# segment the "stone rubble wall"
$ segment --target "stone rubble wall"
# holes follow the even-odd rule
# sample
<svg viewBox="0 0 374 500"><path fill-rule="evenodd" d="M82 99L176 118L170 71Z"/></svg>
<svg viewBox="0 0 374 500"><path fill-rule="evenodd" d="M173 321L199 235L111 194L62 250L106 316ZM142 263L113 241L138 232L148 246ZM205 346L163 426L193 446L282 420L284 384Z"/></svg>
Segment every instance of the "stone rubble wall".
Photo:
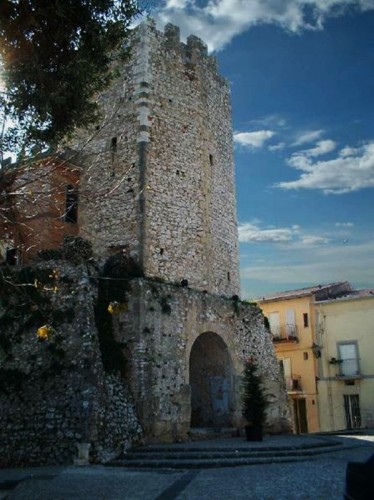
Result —
<svg viewBox="0 0 374 500"><path fill-rule="evenodd" d="M178 29L168 24L163 34L149 27L151 51L150 56L150 73L152 77L148 91L148 99L150 111L149 128L150 138L145 175L146 192L145 209L146 213L145 234L145 267L147 275L164 277L169 281L180 281L183 277L195 288L229 296L239 293L236 215L230 97L230 90L227 82L218 73L214 59L208 56L205 44L193 35L189 37L186 44L180 43Z"/></svg>
<svg viewBox="0 0 374 500"><path fill-rule="evenodd" d="M73 266L65 264L48 262L34 268L36 277L44 270L43 276L52 276L53 271L58 273L58 278L50 280L45 290L41 291L41 298L51 302L53 312L49 319L54 329L49 338L44 340L38 338L37 329L44 324L36 317L34 322L29 310L1 329L0 356L0 467L50 464L71 464L78 456L77 443L87 442L91 444L90 457L92 461L102 462L118 454L141 438L142 432L136 413L131 395L126 384L119 375L104 373L95 322L94 309L97 294L95 272L92 268L90 274L85 266ZM9 306L2 296L0 309L1 321L5 325L4 311ZM21 304L16 294L11 300Z"/></svg>
<svg viewBox="0 0 374 500"><path fill-rule="evenodd" d="M258 362L270 404L268 408L267 428L270 433L289 431L289 415L284 384L269 332L265 328L262 314L257 306L203 293L192 289L163 284L142 279L133 280L127 311L118 315L115 320L116 335L127 347L131 361L128 378L145 434L149 440L173 441L186 439L190 428L191 410L191 395L189 361L192 347L197 338L206 331L216 333L226 343L231 358L234 395L231 423L233 427L242 426L241 411L241 379L244 358L254 357Z"/></svg>
<svg viewBox="0 0 374 500"><path fill-rule="evenodd" d="M266 429L270 432L282 432L288 429L288 415L286 395L269 333L265 328L262 314L257 306L235 300L145 278L126 280L124 302L111 317L117 348L123 352L126 371L122 376L108 373L104 368L96 316L99 276L92 265L75 265L54 261L36 265L29 276L30 285L38 283L39 290L30 309L23 309L18 297L2 297L0 315L3 326L0 342L0 428L1 466L13 466L70 463L77 457L77 443L91 443L90 460L96 462L105 462L144 438L149 441L176 441L188 438L191 425L190 357L195 341L204 333L211 332L219 337L227 348L230 359L230 377L232 384L230 424L234 429L243 425L241 417L241 377L244 359L249 356L257 358L270 402ZM53 328L47 339L38 338L37 331L44 321ZM50 315L43 321L33 314L39 311ZM6 322L6 311L10 311L13 319Z"/></svg>

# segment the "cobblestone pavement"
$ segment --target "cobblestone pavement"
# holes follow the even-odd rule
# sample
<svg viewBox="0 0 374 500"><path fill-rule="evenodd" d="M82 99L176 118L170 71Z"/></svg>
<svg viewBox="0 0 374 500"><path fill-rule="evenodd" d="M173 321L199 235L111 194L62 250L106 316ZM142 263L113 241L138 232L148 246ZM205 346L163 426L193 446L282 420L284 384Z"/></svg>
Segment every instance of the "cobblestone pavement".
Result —
<svg viewBox="0 0 374 500"><path fill-rule="evenodd" d="M374 452L374 436L366 436L362 436L342 438L345 443L354 446L349 450L325 454L311 460L287 463L212 469L190 470L137 470L100 466L76 467L48 467L21 469L0 469L0 498L12 500L45 500L98 499L113 500L122 499L145 500L197 499L201 500L256 499L343 499L346 466L348 461L366 461Z"/></svg>

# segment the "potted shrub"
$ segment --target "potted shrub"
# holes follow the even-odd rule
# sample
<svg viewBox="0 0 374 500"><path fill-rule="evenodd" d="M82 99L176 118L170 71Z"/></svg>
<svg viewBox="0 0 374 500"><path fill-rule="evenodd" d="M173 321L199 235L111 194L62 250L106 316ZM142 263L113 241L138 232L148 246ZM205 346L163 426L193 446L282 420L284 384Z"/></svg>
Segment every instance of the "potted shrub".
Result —
<svg viewBox="0 0 374 500"><path fill-rule="evenodd" d="M254 359L252 358L245 361L243 381L242 408L242 415L245 419L247 423L245 426L246 437L248 441L262 441L263 433L263 426L266 419L266 410L267 402L262 383L261 377L257 372L258 368Z"/></svg>

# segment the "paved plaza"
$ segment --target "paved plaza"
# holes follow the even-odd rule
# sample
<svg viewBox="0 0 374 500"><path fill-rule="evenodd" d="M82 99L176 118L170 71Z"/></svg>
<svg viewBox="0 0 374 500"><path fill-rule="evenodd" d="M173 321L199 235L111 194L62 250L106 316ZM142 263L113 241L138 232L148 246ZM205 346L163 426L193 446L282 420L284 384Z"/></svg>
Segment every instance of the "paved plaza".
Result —
<svg viewBox="0 0 374 500"><path fill-rule="evenodd" d="M130 499L136 500L207 499L223 500L232 499L342 499L344 494L346 465L348 461L366 461L374 452L374 435L359 435L355 436L333 437L343 441L345 446L344 450L318 455L304 461L275 463L247 466L183 470L161 469L153 470L133 469L100 465L80 467L69 466L63 467L47 467L20 469L0 469L0 498L12 500L44 500L101 499L105 500ZM286 442L303 444L303 440L314 440L319 438L311 437L282 436L277 438L266 438L262 446L267 446ZM246 446L243 441L240 446ZM321 439L330 439L325 436Z"/></svg>

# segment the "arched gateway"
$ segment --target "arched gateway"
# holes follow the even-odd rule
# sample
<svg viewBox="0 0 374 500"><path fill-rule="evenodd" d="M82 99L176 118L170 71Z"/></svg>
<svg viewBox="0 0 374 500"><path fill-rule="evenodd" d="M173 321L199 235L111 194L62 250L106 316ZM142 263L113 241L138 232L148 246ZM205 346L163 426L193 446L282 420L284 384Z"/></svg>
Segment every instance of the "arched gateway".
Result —
<svg viewBox="0 0 374 500"><path fill-rule="evenodd" d="M219 335L211 332L207 332L200 335L195 341L192 347L190 355L189 368L191 392L191 427L227 427L231 426L231 411L232 391L233 387L232 380L232 372L230 354L226 344Z"/></svg>

